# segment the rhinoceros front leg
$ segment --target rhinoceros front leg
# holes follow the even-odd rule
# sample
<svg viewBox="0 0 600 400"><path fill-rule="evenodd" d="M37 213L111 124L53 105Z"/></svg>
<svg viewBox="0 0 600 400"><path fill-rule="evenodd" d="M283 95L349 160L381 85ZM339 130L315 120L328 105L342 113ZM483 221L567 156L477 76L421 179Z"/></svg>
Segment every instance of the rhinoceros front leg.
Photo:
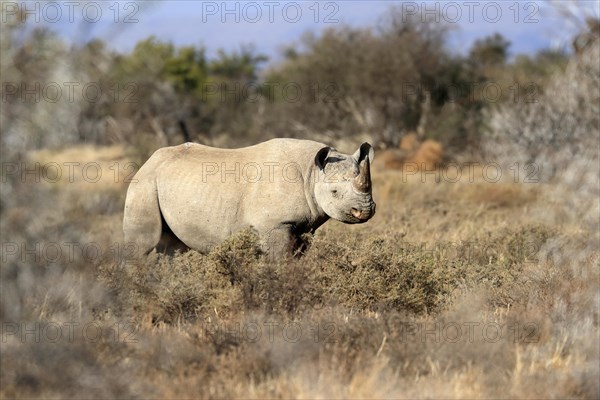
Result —
<svg viewBox="0 0 600 400"><path fill-rule="evenodd" d="M295 257L300 256L308 247L308 242L295 232L294 226L286 225L272 230L268 233L266 242L263 247L265 252L267 253L272 260L279 260L294 256Z"/></svg>

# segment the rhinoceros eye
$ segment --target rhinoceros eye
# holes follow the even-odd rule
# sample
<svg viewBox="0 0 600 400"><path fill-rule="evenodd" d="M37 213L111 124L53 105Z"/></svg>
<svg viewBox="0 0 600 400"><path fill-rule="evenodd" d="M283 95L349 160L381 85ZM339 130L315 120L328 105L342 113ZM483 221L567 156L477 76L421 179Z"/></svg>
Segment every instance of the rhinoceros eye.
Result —
<svg viewBox="0 0 600 400"><path fill-rule="evenodd" d="M331 191L331 192L333 196L334 197L338 197L338 191L334 189L334 190Z"/></svg>

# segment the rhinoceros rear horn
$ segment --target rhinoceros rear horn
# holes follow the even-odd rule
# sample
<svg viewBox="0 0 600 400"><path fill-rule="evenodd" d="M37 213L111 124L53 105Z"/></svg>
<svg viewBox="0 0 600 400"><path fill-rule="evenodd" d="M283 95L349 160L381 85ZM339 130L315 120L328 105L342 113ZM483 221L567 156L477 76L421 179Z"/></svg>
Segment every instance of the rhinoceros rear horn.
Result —
<svg viewBox="0 0 600 400"><path fill-rule="evenodd" d="M359 165L359 173L354 179L353 184L356 189L361 192L365 193L369 193L371 189L370 163L374 155L374 151L369 143L363 143L357 151L353 156L357 161Z"/></svg>

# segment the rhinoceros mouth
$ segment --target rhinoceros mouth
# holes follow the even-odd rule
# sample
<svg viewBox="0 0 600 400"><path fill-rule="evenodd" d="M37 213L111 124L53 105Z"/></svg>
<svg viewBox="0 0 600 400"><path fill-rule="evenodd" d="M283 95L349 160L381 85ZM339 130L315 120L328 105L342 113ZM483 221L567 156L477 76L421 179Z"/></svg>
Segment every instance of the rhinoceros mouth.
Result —
<svg viewBox="0 0 600 400"><path fill-rule="evenodd" d="M352 208L350 213L348 215L349 219L354 223L363 223L367 221L374 216L375 212L375 205L374 203L369 209L365 209L361 210L356 208Z"/></svg>

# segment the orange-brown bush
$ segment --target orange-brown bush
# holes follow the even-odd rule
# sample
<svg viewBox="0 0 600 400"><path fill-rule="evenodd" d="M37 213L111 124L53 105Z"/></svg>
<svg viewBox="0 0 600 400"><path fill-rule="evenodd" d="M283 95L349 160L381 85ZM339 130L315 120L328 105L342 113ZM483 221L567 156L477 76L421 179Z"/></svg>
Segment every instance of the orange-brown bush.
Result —
<svg viewBox="0 0 600 400"><path fill-rule="evenodd" d="M420 143L414 134L408 134L401 140L399 149L386 149L378 152L374 162L374 167L388 169L401 169L408 165L411 170L417 171L422 170L431 171L443 166L444 158L444 152L442 144L436 140L428 139Z"/></svg>

